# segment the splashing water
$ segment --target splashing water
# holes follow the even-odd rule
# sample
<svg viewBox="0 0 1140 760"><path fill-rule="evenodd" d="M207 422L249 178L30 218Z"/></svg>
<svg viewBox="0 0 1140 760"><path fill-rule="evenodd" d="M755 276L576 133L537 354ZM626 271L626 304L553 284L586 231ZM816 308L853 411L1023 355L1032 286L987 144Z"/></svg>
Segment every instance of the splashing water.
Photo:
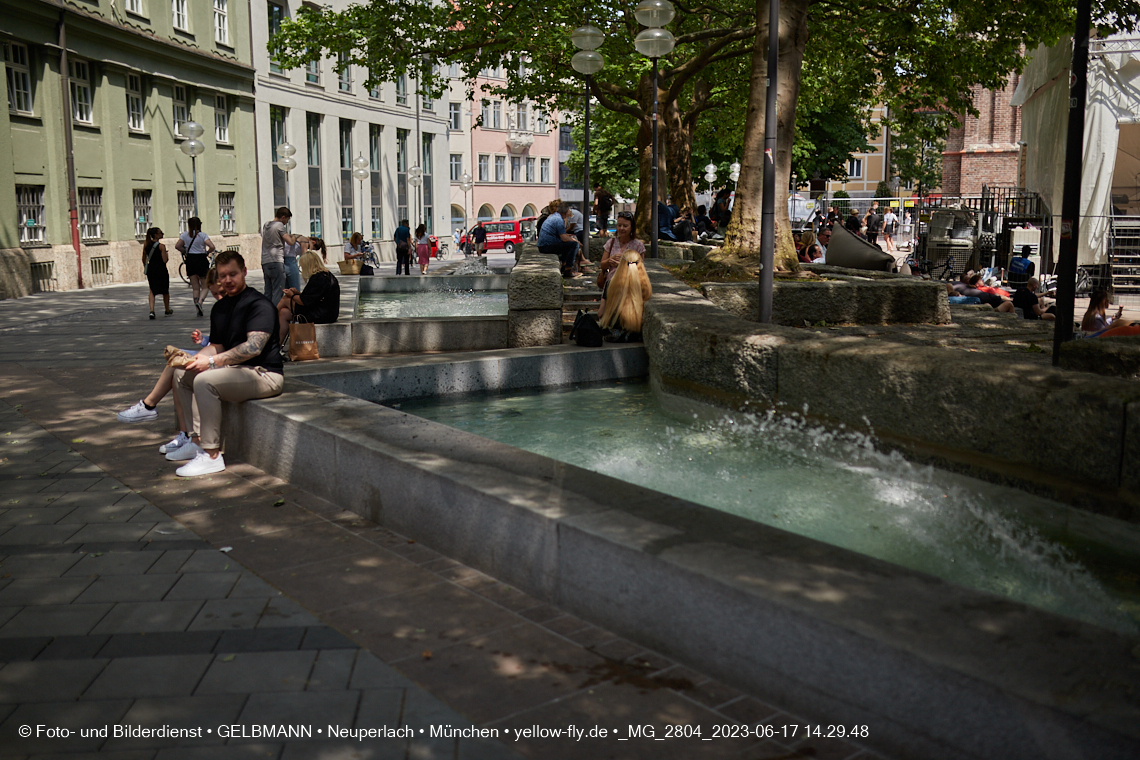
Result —
<svg viewBox="0 0 1140 760"><path fill-rule="evenodd" d="M401 410L652 489L1044 609L1128 633L1140 633L1140 582L1123 568L1140 564L1137 555L1075 532L1067 523L1106 519L1087 515L1072 520L1073 509L1029 494L909 462L899 454L881 452L871 437L852 431L835 431L812 425L798 415L728 416L680 421L662 411L645 382L493 395L403 401ZM1140 546L1140 528L1114 521L1109 533L1129 533L1133 546Z"/></svg>
<svg viewBox="0 0 1140 760"><path fill-rule="evenodd" d="M363 293L359 296L356 318L366 319L425 317L501 316L507 315L507 296L505 291L481 291L441 289L406 293Z"/></svg>

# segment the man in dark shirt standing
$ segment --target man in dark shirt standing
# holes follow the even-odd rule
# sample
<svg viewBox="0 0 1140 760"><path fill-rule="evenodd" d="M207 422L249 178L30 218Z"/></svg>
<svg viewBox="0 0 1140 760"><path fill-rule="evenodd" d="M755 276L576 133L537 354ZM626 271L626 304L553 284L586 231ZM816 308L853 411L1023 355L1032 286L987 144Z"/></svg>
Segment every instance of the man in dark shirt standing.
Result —
<svg viewBox="0 0 1140 760"><path fill-rule="evenodd" d="M246 267L243 257L236 252L224 251L215 258L218 281L224 296L211 310L211 344L196 355L184 368L175 371L174 388L184 409L193 410L193 432L190 441L166 456L173 461L192 460L177 470L179 477L191 477L224 471L226 465L220 451L221 401L240 402L280 395L283 387L283 368L277 333L276 307L264 295L246 286Z"/></svg>
<svg viewBox="0 0 1140 760"><path fill-rule="evenodd" d="M396 245L396 274L400 275L402 266L405 275L410 275L410 268L411 248L410 244L411 232L408 219L403 219L395 230L394 237L394 241Z"/></svg>
<svg viewBox="0 0 1140 760"><path fill-rule="evenodd" d="M605 238L609 237L608 227L609 217L614 204L614 196L599 183L595 183L594 190L594 211L599 232L597 236Z"/></svg>

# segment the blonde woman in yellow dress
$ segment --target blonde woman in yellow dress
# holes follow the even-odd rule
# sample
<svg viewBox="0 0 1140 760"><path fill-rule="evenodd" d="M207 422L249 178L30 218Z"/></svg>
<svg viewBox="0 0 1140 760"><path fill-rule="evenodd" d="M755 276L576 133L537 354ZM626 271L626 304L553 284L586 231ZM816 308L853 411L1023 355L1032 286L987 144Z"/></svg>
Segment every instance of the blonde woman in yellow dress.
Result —
<svg viewBox="0 0 1140 760"><path fill-rule="evenodd" d="M611 330L611 336L605 339L611 342L635 342L641 340L641 334L644 303L652 297L652 290L641 253L629 249L623 255L608 285L607 299L598 322L602 328Z"/></svg>

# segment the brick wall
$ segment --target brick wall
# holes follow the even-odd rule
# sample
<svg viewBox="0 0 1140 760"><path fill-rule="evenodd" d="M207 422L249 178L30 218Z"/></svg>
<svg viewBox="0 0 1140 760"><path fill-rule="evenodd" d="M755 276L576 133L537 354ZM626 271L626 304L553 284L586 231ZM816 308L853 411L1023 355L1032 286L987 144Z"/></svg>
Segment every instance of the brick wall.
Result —
<svg viewBox="0 0 1140 760"><path fill-rule="evenodd" d="M977 117L965 113L959 117L961 125L950 131L943 156L943 178L941 192L948 195L979 195L983 186L1017 186L1018 144L1020 139L1021 121L1020 109L1011 106L1010 102L1019 80L1018 74L1011 74L1004 88L997 91L976 87L972 90L974 108L979 112Z"/></svg>

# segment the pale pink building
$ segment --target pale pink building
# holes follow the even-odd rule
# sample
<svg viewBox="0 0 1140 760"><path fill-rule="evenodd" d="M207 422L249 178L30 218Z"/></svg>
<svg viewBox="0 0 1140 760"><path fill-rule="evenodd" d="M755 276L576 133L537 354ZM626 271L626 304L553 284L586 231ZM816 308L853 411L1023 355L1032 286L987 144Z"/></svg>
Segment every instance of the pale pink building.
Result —
<svg viewBox="0 0 1140 760"><path fill-rule="evenodd" d="M466 100L465 84L454 67L448 107L449 174L451 182L451 230L460 229L466 220L469 228L477 220L512 219L538 215L543 207L558 196L559 143L557 119L529 102L517 103L483 93L481 85L501 79L502 71L488 70L476 80L475 100ZM465 171L471 175L474 187L465 195L460 186L460 178Z"/></svg>

